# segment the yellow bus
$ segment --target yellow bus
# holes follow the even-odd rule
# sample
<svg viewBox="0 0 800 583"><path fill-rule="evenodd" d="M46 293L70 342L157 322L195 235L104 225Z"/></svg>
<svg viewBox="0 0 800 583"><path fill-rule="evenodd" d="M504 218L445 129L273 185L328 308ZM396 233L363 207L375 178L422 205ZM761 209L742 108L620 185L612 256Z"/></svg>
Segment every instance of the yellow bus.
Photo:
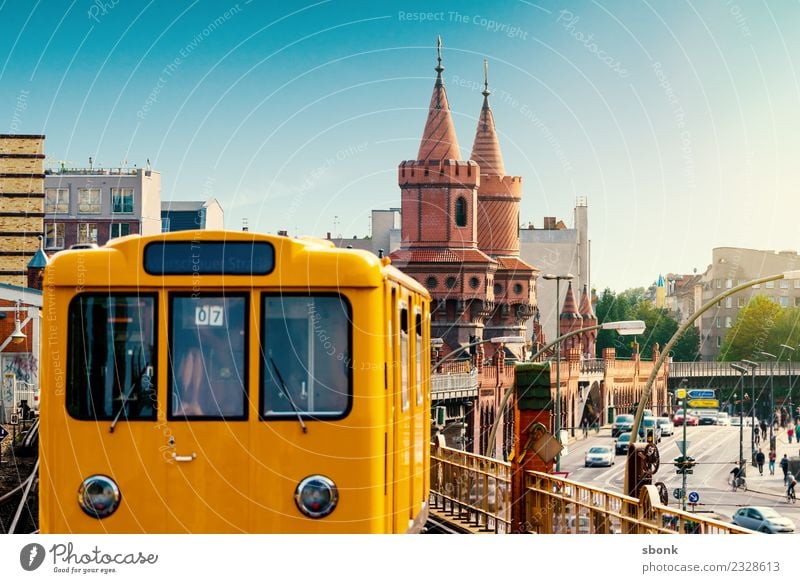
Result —
<svg viewBox="0 0 800 583"><path fill-rule="evenodd" d="M421 285L370 252L335 248L330 242L242 232L189 231L145 237L131 236L115 239L102 248L59 252L45 269L41 384L44 388L40 418L40 530L44 533L399 533L420 531L426 521L429 484L430 396L430 297Z"/></svg>

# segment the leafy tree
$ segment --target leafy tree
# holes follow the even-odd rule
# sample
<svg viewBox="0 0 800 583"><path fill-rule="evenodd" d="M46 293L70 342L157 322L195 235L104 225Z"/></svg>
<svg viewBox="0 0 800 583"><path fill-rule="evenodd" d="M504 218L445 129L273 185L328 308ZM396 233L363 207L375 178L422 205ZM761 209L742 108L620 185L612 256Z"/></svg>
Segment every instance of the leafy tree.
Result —
<svg viewBox="0 0 800 583"><path fill-rule="evenodd" d="M785 343L785 339L779 341L781 332L777 330L784 330L785 335L788 324L784 322L783 309L765 295L757 295L740 311L734 324L727 334L721 347L719 357L719 361L732 361L744 359L761 360L760 357L754 358L757 352L764 351L779 354L774 352L781 343ZM780 322L782 327L777 328Z"/></svg>

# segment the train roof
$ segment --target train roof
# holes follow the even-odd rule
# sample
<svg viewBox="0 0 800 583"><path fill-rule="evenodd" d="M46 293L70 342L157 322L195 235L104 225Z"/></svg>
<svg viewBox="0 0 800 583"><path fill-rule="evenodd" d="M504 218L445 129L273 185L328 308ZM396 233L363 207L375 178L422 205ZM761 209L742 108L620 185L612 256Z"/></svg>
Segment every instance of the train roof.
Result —
<svg viewBox="0 0 800 583"><path fill-rule="evenodd" d="M314 286L377 287L388 277L428 297L428 292L422 285L390 264L388 258L381 259L369 251L337 248L331 241L310 237L296 238L245 231L219 231L195 230L145 236L131 235L112 239L102 247L92 249L64 250L53 255L45 270L45 285L86 287L129 286L151 286L174 285L179 288L181 281L190 286L189 280L199 277L194 283L204 286L206 277L221 277L226 286L239 287L257 286L302 287L309 285L312 277ZM143 266L144 249L151 243L180 243L180 241L201 248L204 243L222 242L269 243L274 250L274 269L265 275L242 274L236 275L186 274L178 276L147 273Z"/></svg>

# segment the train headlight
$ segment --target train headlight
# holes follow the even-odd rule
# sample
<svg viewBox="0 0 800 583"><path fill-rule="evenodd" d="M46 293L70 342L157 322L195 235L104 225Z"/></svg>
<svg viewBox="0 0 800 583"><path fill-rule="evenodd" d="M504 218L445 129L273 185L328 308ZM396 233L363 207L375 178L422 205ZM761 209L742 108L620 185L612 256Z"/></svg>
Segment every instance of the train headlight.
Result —
<svg viewBox="0 0 800 583"><path fill-rule="evenodd" d="M78 502L82 510L91 517L101 519L113 514L120 505L121 497L121 493L118 486L113 479L103 475L93 475L84 480L79 489L78 494Z"/></svg>
<svg viewBox="0 0 800 583"><path fill-rule="evenodd" d="M295 493L295 501L300 511L307 516L313 518L321 518L330 514L335 508L338 502L338 491L333 481L326 477L319 475L314 475L306 478L301 481L298 486Z"/></svg>

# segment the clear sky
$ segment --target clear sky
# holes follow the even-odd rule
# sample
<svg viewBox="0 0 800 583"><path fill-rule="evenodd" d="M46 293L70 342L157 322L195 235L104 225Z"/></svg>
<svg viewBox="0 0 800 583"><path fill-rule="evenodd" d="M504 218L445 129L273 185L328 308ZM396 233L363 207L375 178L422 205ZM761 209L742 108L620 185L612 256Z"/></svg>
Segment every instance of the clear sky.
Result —
<svg viewBox="0 0 800 583"><path fill-rule="evenodd" d="M524 177L521 220L541 228L544 216L557 215L571 225L576 197L588 198L593 285L619 290L652 284L659 273L705 271L715 245L797 250L800 82L795 66L800 50L798 2L691 1L415 2L270 2L255 0L204 2L104 0L42 1L0 0L0 132L45 133L48 165L86 166L91 155L96 166L151 165L162 173L162 200L215 197L224 205L227 228L239 229L245 216L253 230L298 234L360 236L369 233L369 209L400 206L396 165L416 156L435 75L436 34L443 35L444 77L463 156L469 156L482 100L483 58L489 61L492 104L508 173Z"/></svg>

